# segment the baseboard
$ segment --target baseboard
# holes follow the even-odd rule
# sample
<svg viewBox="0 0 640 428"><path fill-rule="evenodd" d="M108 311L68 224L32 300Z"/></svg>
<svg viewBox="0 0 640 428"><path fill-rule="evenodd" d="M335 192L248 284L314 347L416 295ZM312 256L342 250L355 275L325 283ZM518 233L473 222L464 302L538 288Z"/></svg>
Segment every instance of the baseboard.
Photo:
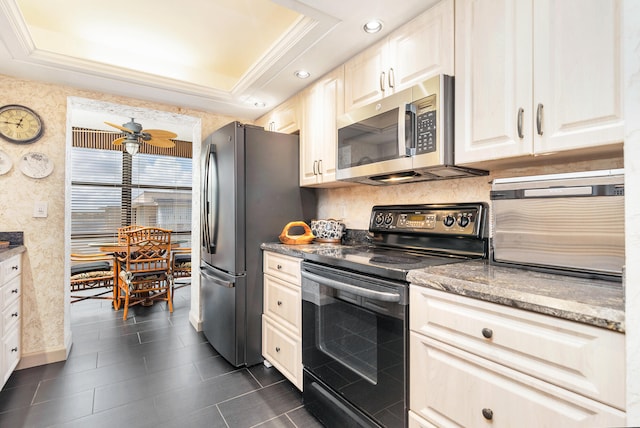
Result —
<svg viewBox="0 0 640 428"><path fill-rule="evenodd" d="M21 355L21 359L16 368L18 370L49 364L66 360L71 348L70 342L67 346L39 352L35 352Z"/></svg>
<svg viewBox="0 0 640 428"><path fill-rule="evenodd" d="M191 324L198 332L202 331L202 320L198 318L198 314L190 310L189 315L189 320Z"/></svg>

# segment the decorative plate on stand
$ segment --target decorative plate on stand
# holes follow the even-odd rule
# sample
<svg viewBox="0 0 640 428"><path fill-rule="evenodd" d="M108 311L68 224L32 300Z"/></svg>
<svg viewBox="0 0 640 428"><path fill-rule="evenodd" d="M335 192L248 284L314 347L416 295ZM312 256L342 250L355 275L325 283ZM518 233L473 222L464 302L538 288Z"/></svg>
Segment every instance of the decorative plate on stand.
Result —
<svg viewBox="0 0 640 428"><path fill-rule="evenodd" d="M4 151L0 150L0 175L3 175L10 171L12 167L13 163L9 157Z"/></svg>
<svg viewBox="0 0 640 428"><path fill-rule="evenodd" d="M38 179L47 177L52 173L54 167L53 163L45 154L36 152L30 152L22 157L19 166L22 173L29 177Z"/></svg>

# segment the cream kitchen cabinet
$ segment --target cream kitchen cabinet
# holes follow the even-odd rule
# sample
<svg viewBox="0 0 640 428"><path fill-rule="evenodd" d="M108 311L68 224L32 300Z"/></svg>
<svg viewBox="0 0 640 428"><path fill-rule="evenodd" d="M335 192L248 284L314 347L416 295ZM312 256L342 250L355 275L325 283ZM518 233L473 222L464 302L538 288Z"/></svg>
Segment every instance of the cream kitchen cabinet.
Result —
<svg viewBox="0 0 640 428"><path fill-rule="evenodd" d="M295 95L290 98L272 110L272 111L256 120L256 125L264 127L266 130L289 134L297 132L300 129L298 95Z"/></svg>
<svg viewBox="0 0 640 428"><path fill-rule="evenodd" d="M300 134L300 185L311 187L330 187L347 184L336 181L337 116L344 112L343 67L341 66L319 79L300 95L302 108L302 124Z"/></svg>
<svg viewBox="0 0 640 428"><path fill-rule="evenodd" d="M423 420L435 426L561 426L565 427L606 426L623 426L625 422L625 378L624 335L613 331L417 286L410 286L411 313L410 318L410 404L417 421Z"/></svg>
<svg viewBox="0 0 640 428"><path fill-rule="evenodd" d="M22 268L21 255L18 254L0 263L0 308L2 311L0 319L0 331L2 335L2 353L0 356L0 374L2 382L1 388L6 382L19 362L21 354L21 273Z"/></svg>
<svg viewBox="0 0 640 428"><path fill-rule="evenodd" d="M388 37L357 55L345 64L345 110L349 111L362 106L409 87L428 78L438 74L452 75L454 71L454 0L443 0L411 21L392 33Z"/></svg>
<svg viewBox="0 0 640 428"><path fill-rule="evenodd" d="M301 391L303 387L302 370L301 312L302 308L301 294L300 259L267 251L263 252L264 291L262 327L262 352L265 359L275 367Z"/></svg>
<svg viewBox="0 0 640 428"><path fill-rule="evenodd" d="M457 0L455 18L455 107L456 163L465 164L580 149L585 152L621 146L623 139L623 115L621 43L621 4L616 0Z"/></svg>

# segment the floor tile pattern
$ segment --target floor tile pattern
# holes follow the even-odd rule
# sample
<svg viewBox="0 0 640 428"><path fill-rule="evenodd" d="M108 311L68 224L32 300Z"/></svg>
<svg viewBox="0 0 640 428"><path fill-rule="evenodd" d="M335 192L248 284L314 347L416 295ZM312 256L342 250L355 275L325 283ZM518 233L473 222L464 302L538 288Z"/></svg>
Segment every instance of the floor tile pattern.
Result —
<svg viewBox="0 0 640 428"><path fill-rule="evenodd" d="M71 305L73 344L68 361L15 371L0 393L0 428L74 427L183 428L189 427L226 428L312 428L321 427L318 421L304 409L300 392L274 368L268 368L261 364L252 367L237 369L225 361L209 344L203 334L195 331L188 321L190 286L176 291L173 314L168 313L166 305L157 303L150 307L135 306L131 309L127 321L122 321L122 311L114 312L106 301L85 300Z"/></svg>

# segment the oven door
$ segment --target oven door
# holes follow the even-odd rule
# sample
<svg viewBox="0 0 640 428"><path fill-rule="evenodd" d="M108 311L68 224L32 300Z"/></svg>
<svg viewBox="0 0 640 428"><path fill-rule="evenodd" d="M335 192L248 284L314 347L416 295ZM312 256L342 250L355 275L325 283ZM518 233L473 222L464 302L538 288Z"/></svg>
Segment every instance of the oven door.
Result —
<svg viewBox="0 0 640 428"><path fill-rule="evenodd" d="M305 406L327 426L405 427L407 411L406 365L407 355L407 287L405 283L374 279L370 277L303 261L302 276L304 393Z"/></svg>

